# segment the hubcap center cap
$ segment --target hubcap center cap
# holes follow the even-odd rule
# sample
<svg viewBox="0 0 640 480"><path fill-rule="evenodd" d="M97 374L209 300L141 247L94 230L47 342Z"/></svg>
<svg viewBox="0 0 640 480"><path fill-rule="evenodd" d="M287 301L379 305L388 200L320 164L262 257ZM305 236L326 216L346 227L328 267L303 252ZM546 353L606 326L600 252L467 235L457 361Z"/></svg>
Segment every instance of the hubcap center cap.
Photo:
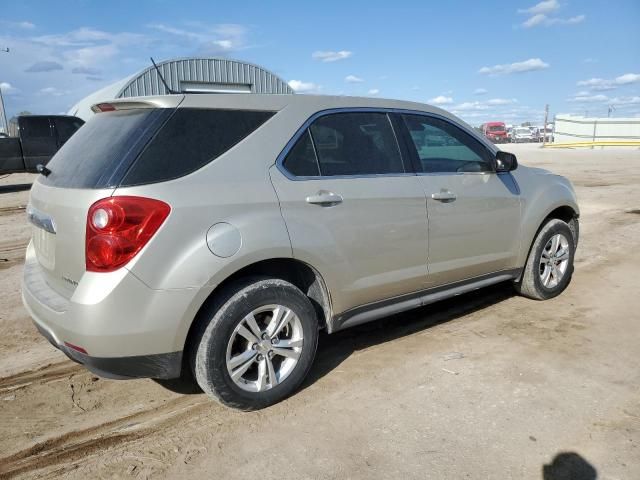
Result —
<svg viewBox="0 0 640 480"><path fill-rule="evenodd" d="M261 340L257 345L257 351L261 353L266 353L271 350L272 346L272 345L270 340Z"/></svg>

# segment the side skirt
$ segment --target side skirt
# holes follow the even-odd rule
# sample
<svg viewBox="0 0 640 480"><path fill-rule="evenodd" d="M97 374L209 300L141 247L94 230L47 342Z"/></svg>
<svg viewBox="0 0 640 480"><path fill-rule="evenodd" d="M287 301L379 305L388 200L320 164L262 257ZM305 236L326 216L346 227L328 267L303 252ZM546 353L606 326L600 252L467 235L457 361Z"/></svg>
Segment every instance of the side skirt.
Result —
<svg viewBox="0 0 640 480"><path fill-rule="evenodd" d="M491 285L505 281L518 279L523 269L506 270L485 275L458 282L437 287L414 293L353 308L332 318L332 324L331 333L360 324L365 323L398 313L416 308L459 295Z"/></svg>

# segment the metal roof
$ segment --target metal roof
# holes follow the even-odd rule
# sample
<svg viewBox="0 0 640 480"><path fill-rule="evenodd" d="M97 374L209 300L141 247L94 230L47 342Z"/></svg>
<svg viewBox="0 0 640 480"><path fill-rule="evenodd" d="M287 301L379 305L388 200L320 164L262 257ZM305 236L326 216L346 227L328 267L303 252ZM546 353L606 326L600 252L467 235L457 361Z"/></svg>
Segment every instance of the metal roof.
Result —
<svg viewBox="0 0 640 480"><path fill-rule="evenodd" d="M170 89L178 91L184 90L195 92L227 93L232 92L282 94L290 94L294 93L286 82L274 74L263 68L253 64L224 58L179 58L161 62L157 64L160 71ZM162 95L167 94L166 90L153 66L149 66L142 71L108 86L86 97L71 108L68 113L87 120L93 113L90 108L95 103L121 98Z"/></svg>

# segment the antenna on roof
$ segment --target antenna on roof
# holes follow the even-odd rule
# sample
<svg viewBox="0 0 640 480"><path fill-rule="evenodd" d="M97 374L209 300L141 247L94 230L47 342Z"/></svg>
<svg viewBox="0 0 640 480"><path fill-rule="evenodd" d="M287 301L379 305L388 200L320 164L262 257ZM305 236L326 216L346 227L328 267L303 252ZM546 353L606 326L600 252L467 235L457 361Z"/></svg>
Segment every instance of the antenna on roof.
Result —
<svg viewBox="0 0 640 480"><path fill-rule="evenodd" d="M150 59L155 69L165 88L168 94L177 94L182 93L173 90L170 88L160 72L160 71L153 58L151 56Z"/></svg>

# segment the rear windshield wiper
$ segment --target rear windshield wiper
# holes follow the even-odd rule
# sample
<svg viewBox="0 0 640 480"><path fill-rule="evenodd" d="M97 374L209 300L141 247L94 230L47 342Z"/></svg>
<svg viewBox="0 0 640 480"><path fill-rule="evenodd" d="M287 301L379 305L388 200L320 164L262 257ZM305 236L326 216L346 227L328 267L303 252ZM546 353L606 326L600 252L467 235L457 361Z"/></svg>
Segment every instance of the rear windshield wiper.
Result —
<svg viewBox="0 0 640 480"><path fill-rule="evenodd" d="M37 172L41 174L46 177L48 177L52 172L52 171L42 164L38 164L36 167Z"/></svg>

